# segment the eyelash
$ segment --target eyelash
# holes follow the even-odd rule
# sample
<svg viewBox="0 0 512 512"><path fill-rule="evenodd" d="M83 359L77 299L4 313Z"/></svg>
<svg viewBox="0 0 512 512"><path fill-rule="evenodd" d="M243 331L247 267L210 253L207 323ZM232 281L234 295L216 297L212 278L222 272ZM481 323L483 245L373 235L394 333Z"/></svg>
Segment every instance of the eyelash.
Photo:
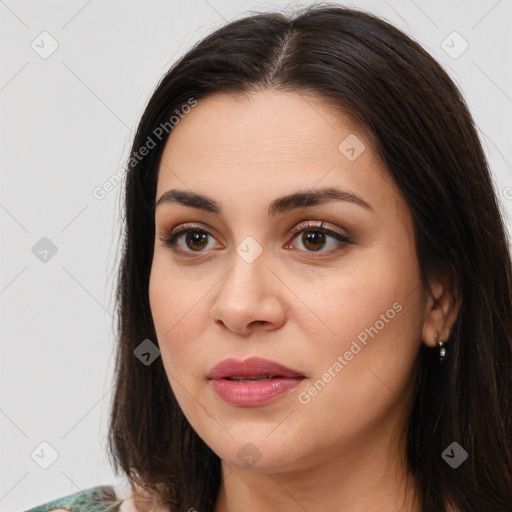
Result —
<svg viewBox="0 0 512 512"><path fill-rule="evenodd" d="M307 231L323 233L332 237L340 243L341 247L330 251L299 251L313 254L318 252L330 255L340 251L352 242L349 238L336 231L323 227L323 221L319 224L308 222L301 224L291 231L290 234L294 239L297 235ZM189 232L194 232L203 233L214 238L209 232L201 228L189 224L185 224L176 230L167 230L163 237L159 237L164 247L168 247L177 253L191 256L205 251L182 250L177 247L176 243L180 237Z"/></svg>

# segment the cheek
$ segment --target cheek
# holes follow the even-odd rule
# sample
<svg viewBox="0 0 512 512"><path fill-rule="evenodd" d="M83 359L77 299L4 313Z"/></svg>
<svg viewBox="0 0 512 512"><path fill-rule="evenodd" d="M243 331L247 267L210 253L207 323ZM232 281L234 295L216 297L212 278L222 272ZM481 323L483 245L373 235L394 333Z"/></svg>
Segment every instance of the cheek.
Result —
<svg viewBox="0 0 512 512"><path fill-rule="evenodd" d="M361 400L369 402L373 394L392 389L399 393L406 384L419 347L422 321L423 304L419 277L413 260L404 261L397 269L396 258L376 249L373 256L359 258L356 264L350 266L350 272L344 273L335 280L321 282L322 294L311 293L304 301L313 306L314 313L323 321L312 324L303 319L300 330L305 333L309 342L301 348L301 358L310 362L315 382L319 380L317 390L311 389L311 395L304 400L328 401L338 405L343 401L349 405ZM315 397L323 395L323 400Z"/></svg>
<svg viewBox="0 0 512 512"><path fill-rule="evenodd" d="M315 342L320 341L340 350L350 345L350 341L379 320L380 316L390 310L387 316L392 318L396 315L392 305L403 296L400 278L391 272L385 263L385 259L375 250L373 256L356 254L343 268L321 279L317 279L314 287L302 288L299 293L303 302L299 307L309 310L309 317L316 320L312 323L303 321L301 328L306 331L314 326L316 332L311 332L310 341ZM306 319L304 312L295 311L296 318ZM365 334L361 334L362 342Z"/></svg>
<svg viewBox="0 0 512 512"><path fill-rule="evenodd" d="M149 297L151 312L163 361L166 371L170 372L178 378L180 373L184 373L184 367L190 367L190 362L197 357L197 349L194 345L194 340L201 340L200 331L204 322L205 292L200 280L191 280L184 275L176 272L163 258L155 256L151 272L149 287Z"/></svg>
<svg viewBox="0 0 512 512"><path fill-rule="evenodd" d="M418 300L420 278L415 257L408 249L407 237L401 231L397 236L394 244L375 243L374 247L367 247L350 255L350 260L346 262L346 270L337 274L335 279L323 284L328 291L320 304L322 313L331 329L332 338L338 350L349 350L353 341L357 340L364 347L369 346L371 340L377 342L371 344L381 346L389 339L411 339L406 336L412 331L406 328L411 315L419 315L421 306ZM311 303L315 303L312 296Z"/></svg>
<svg viewBox="0 0 512 512"><path fill-rule="evenodd" d="M188 280L166 270L167 266L161 267L154 264L152 270L149 288L149 296L152 315L163 365L172 391L181 409L187 418L193 418L198 414L196 401L191 398L199 394L203 380L202 370L198 362L198 356L201 352L200 347L196 346L202 338L200 334L200 330L204 321L204 293L200 286L195 286Z"/></svg>
<svg viewBox="0 0 512 512"><path fill-rule="evenodd" d="M318 436L341 435L356 436L381 424L397 407L401 407L412 388L412 369L420 344L420 336L422 321L422 298L420 286L415 286L415 273L380 273L375 269L364 276L353 274L351 284L346 281L335 287L332 301L325 303L324 316L329 319L328 323L334 334L317 337L317 342L304 348L300 357L312 362L313 369L308 384L299 390L296 397L302 408L304 417L325 417L328 410L331 420L322 425L312 422L311 429L319 429Z"/></svg>

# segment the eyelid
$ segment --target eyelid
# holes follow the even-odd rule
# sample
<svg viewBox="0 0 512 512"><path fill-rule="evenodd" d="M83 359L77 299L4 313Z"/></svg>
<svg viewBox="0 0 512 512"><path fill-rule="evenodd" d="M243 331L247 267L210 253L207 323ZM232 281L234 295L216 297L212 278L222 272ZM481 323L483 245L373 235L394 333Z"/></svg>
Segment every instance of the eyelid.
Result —
<svg viewBox="0 0 512 512"><path fill-rule="evenodd" d="M344 238L348 238L348 235L346 235L340 231L336 227L331 224L327 223L324 221L313 221L309 220L304 222L299 223L296 227L291 230L289 234L293 235L308 228L315 229L320 229L320 228L335 232L335 233Z"/></svg>

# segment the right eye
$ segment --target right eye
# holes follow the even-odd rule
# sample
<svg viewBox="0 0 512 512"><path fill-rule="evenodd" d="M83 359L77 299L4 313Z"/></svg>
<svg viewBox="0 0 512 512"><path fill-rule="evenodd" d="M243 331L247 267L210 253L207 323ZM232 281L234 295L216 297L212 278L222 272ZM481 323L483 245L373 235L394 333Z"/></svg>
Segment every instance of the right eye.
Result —
<svg viewBox="0 0 512 512"><path fill-rule="evenodd" d="M169 247L174 251L180 253L203 252L207 245L208 241L208 237L213 237L210 233L195 226L185 225L181 225L179 229L166 231L163 237L159 237L165 247ZM179 246L179 241L184 236L185 248Z"/></svg>

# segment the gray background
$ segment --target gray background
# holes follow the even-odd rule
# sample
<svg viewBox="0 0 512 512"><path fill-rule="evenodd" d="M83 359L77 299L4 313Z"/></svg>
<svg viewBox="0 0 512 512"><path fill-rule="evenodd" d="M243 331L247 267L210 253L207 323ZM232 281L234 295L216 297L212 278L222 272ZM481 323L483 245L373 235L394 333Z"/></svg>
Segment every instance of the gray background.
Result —
<svg viewBox="0 0 512 512"><path fill-rule="evenodd" d="M225 0L158 1L84 0L42 2L8 0L0 1L0 88L1 172L0 213L1 237L0 286L1 343L0 466L0 510L19 511L91 486L117 482L105 456L105 440L112 383L114 328L112 309L120 223L120 185L100 201L91 194L94 188L101 185L125 162L136 124L149 95L166 69L196 41L226 22L250 10L283 9L311 2L269 2ZM512 0L438 1L392 0L340 2L379 14L417 40L444 66L463 92L483 140L511 234L512 216L511 132L512 96ZM51 463L52 449L39 443L48 442L59 455L47 469L40 467ZM50 51L55 40L59 47L49 56L43 53ZM470 46L458 57L465 39ZM48 242L48 238L57 251L54 255ZM456 30L463 39L449 35Z"/></svg>

